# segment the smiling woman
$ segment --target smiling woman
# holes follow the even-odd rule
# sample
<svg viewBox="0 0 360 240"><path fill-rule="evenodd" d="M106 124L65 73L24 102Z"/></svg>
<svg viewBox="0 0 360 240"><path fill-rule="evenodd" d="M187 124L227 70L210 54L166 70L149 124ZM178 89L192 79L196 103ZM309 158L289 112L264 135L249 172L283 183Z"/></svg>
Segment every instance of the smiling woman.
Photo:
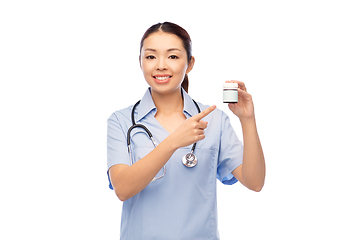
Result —
<svg viewBox="0 0 360 240"><path fill-rule="evenodd" d="M173 37L177 38L181 40L182 46L178 48L171 47L167 50L169 53L176 52L184 54L184 50L185 50L187 62L192 67L194 64L195 59L192 55L192 42L190 37L186 30L175 24L168 22L160 23L154 25L147 30L143 36L140 43L140 60L141 62L142 51L149 51L156 52L156 49L144 47L145 39L149 40L148 39L151 34L158 33L166 33ZM185 91L188 92L188 88L189 82L187 72L181 84ZM168 56L172 59L176 59L179 57L175 54ZM150 59L156 58L153 56L149 56Z"/></svg>
<svg viewBox="0 0 360 240"><path fill-rule="evenodd" d="M124 202L121 221L121 239L201 239L218 240L216 192L216 178L224 184L230 185L239 181L251 190L260 191L264 183L265 173L265 164L260 142L257 133L251 95L246 92L245 83L232 80L238 87L238 102L229 106L230 110L238 117L242 124L245 146L238 138L229 121L229 117L215 106L207 106L196 102L187 94L188 82L187 74L193 69L195 59L191 54L191 39L185 30L173 23L162 23L150 27L142 37L139 61L145 79L150 87L139 102L112 114L108 120L108 170L110 185L120 200Z"/></svg>
<svg viewBox="0 0 360 240"><path fill-rule="evenodd" d="M158 31L149 35L143 42L140 58L140 65L146 81L152 88L155 94L159 91L163 93L170 93L174 91L180 91L180 87L184 81L188 81L186 76L184 80L184 75L187 75L192 70L194 63L194 57L190 56L190 62L188 59L186 50L180 38L173 34Z"/></svg>
<svg viewBox="0 0 360 240"><path fill-rule="evenodd" d="M184 53L184 49L172 48L166 50L166 46L160 46L160 49L157 50L152 48L147 48L141 52L140 61L141 67L144 71L143 62L143 57L146 60L153 60L151 61L146 61L145 65L154 64L158 66L151 66L157 68L157 70L167 72L168 62L167 64L166 60L176 60L180 58ZM173 75L164 73L157 73L151 77L154 77L155 82L159 84L163 84L168 83L170 79ZM150 45L154 45L154 41L157 44L158 40L155 33L145 42ZM168 36L169 40L168 43L170 44L175 41L171 41L174 36L169 34ZM159 66L159 63L165 65L163 66ZM165 61L161 63L155 61L157 61ZM165 57L165 60L160 59ZM152 67L150 66L145 66L148 67ZM176 45L176 40L175 43Z"/></svg>

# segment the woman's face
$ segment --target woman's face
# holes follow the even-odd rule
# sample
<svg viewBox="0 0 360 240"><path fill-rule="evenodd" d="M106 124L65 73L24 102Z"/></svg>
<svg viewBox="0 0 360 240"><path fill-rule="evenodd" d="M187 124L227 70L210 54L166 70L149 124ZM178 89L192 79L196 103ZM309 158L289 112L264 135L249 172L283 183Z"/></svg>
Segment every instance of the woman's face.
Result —
<svg viewBox="0 0 360 240"><path fill-rule="evenodd" d="M154 91L161 93L170 93L179 89L183 80L185 75L191 71L194 63L194 57L188 64L186 51L180 38L173 34L166 33L159 31L148 36L144 41L142 49L141 48L140 65L147 82Z"/></svg>

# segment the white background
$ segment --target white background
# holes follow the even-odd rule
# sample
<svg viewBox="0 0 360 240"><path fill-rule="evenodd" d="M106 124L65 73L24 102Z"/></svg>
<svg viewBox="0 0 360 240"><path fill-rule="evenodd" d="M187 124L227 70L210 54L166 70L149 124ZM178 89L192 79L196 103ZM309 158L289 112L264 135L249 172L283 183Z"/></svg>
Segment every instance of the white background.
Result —
<svg viewBox="0 0 360 240"><path fill-rule="evenodd" d="M192 37L196 66L189 75L190 83L189 93L196 101L214 105L230 114L226 105L221 102L223 81L233 79L244 81L254 100L258 127L267 163L267 179L262 192L254 193L239 184L231 186L218 185L219 230L223 240L242 239L360 239L359 138L360 23L358 1L278 1L163 1L5 1L0 2L0 100L1 108L0 129L1 239L119 239L121 203L108 188L106 172L106 120L115 111L132 104L142 97L147 87L140 70L138 60L140 39L147 28L158 22L171 21L183 26ZM241 128L238 120L232 116L231 121L241 137Z"/></svg>

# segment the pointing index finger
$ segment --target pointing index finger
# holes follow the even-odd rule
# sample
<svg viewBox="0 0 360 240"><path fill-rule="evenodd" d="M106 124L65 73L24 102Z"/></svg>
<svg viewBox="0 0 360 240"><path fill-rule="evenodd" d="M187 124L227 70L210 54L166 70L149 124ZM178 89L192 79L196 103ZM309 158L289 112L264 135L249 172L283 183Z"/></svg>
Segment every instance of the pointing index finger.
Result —
<svg viewBox="0 0 360 240"><path fill-rule="evenodd" d="M199 121L203 118L207 116L209 114L214 110L216 109L216 106L214 105L206 109L201 112L193 117L195 120Z"/></svg>

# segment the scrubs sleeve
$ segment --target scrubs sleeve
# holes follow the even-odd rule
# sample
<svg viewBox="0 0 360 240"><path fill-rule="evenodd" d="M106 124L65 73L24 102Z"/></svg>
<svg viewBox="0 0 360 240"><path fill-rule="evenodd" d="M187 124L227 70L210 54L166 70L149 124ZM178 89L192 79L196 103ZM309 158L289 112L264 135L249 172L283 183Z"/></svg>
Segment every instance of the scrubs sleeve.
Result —
<svg viewBox="0 0 360 240"><path fill-rule="evenodd" d="M222 111L221 127L221 131L220 146L218 162L217 171L217 177L223 184L230 185L234 184L238 181L231 172L241 165L243 161L243 144L238 138L232 126L231 126L229 117Z"/></svg>
<svg viewBox="0 0 360 240"><path fill-rule="evenodd" d="M118 164L123 164L130 165L130 161L129 154L127 149L126 136L126 132L124 131L116 114L112 114L108 120L107 137L107 167L108 171L107 171L109 182L109 189L113 189L109 176L109 170L111 166Z"/></svg>

